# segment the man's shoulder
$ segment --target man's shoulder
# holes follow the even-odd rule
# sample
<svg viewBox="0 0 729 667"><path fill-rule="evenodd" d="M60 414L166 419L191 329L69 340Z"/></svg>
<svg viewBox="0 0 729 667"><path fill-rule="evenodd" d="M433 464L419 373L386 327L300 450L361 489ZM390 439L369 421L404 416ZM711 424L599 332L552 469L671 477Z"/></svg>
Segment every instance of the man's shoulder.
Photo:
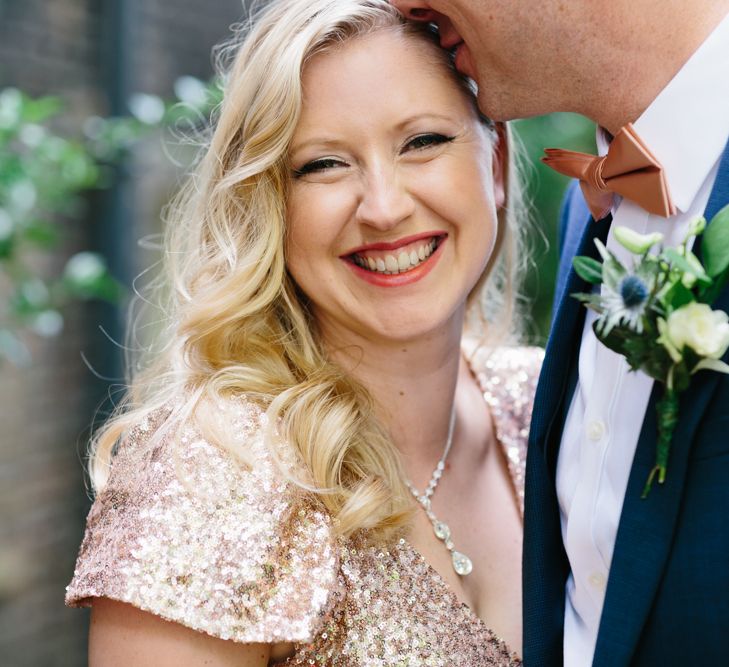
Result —
<svg viewBox="0 0 729 667"><path fill-rule="evenodd" d="M559 241L560 257L570 256L575 253L581 237L581 233L590 217L590 212L579 185L579 181L572 180L565 193L560 214Z"/></svg>
<svg viewBox="0 0 729 667"><path fill-rule="evenodd" d="M586 223L589 221L591 215L579 186L579 181L573 180L567 188L561 207L558 233L558 253L559 261L555 293L557 296L561 294L572 263L572 258L576 255Z"/></svg>

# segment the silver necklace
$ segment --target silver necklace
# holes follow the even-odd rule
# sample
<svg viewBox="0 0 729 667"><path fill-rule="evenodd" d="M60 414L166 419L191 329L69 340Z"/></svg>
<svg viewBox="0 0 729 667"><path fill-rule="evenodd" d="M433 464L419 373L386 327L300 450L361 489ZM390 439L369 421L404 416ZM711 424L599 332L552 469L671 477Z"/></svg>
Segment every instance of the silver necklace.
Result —
<svg viewBox="0 0 729 667"><path fill-rule="evenodd" d="M423 508L432 525L435 536L444 543L451 555L454 571L460 576L465 576L471 573L473 567L471 559L463 553L456 550L451 539L451 531L448 525L437 518L432 509L431 499L437 487L445 467L445 462L452 444L455 424L455 404L451 412L448 434L444 450L425 490L421 495L407 479L406 484L417 501Z"/></svg>

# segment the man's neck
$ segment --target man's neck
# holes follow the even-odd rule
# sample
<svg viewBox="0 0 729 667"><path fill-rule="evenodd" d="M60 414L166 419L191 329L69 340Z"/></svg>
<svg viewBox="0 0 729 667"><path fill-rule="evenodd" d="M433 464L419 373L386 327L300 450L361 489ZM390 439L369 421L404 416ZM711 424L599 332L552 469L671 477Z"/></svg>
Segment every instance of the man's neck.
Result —
<svg viewBox="0 0 729 667"><path fill-rule="evenodd" d="M610 51L604 53L598 68L593 69L584 90L591 89L593 94L585 95L578 110L614 134L627 123L636 121L719 24L729 13L729 0L672 0L661 3L661 11L647 9L645 4L636 3L634 8L637 13L630 18L616 16L614 21L606 21L605 43L611 45ZM625 25L635 26L627 32ZM639 13L638 7L643 8L643 14Z"/></svg>

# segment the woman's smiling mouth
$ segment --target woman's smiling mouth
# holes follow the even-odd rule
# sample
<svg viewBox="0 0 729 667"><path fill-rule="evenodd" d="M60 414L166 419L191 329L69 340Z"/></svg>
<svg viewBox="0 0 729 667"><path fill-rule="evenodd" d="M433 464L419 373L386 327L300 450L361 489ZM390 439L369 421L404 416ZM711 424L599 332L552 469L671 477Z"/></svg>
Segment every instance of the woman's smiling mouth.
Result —
<svg viewBox="0 0 729 667"><path fill-rule="evenodd" d="M429 233L403 239L394 243L383 243L364 246L341 257L353 268L357 274L378 285L400 285L412 282L401 278L419 279L429 271L430 265L434 263L438 249L447 237L445 233ZM393 280L396 276L400 280Z"/></svg>

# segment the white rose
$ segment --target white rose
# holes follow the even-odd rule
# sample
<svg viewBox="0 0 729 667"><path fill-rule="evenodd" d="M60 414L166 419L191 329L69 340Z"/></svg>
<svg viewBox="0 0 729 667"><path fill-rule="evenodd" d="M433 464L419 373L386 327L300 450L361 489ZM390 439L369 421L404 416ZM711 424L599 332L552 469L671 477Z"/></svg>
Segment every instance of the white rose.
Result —
<svg viewBox="0 0 729 667"><path fill-rule="evenodd" d="M729 316L723 311L713 311L709 305L692 302L670 314L666 322L664 334L678 351L687 346L691 348L700 356L713 359L719 359L725 352L729 346Z"/></svg>

